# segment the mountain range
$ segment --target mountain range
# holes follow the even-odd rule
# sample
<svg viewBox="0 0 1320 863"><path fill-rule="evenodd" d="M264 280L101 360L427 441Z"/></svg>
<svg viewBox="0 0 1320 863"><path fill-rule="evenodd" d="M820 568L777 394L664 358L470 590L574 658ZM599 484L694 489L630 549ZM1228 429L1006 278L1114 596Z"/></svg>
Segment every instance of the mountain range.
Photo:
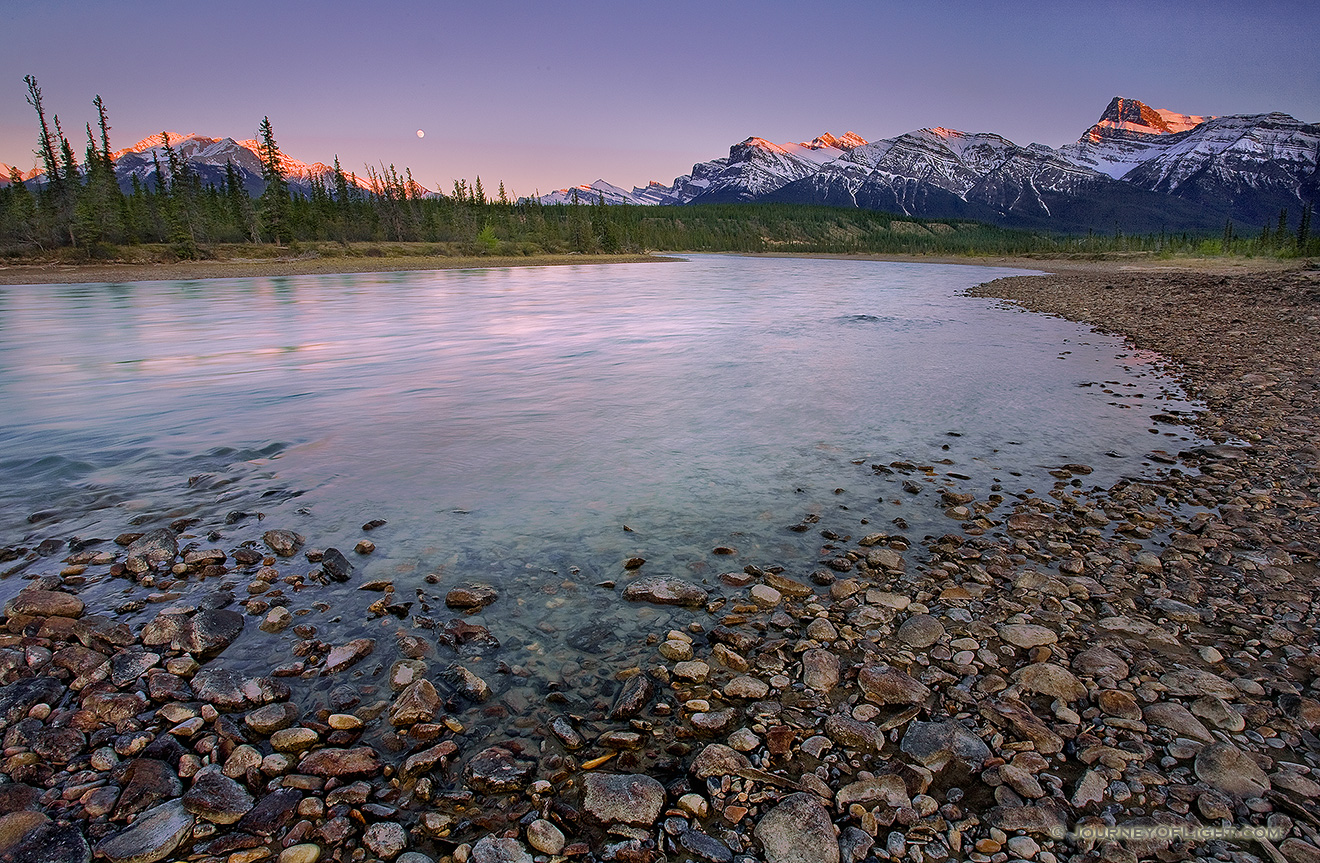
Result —
<svg viewBox="0 0 1320 863"><path fill-rule="evenodd" d="M1009 227L1069 232L1219 231L1229 218L1244 232L1275 221L1282 207L1296 215L1304 205L1320 202L1320 127L1283 113L1196 117L1154 108L1136 100L1115 97L1078 141L1055 149L1041 144L1019 145L998 134L930 127L872 143L851 132L838 136L824 134L806 142L778 144L753 136L731 146L727 156L700 163L668 185L656 182L626 190L602 180L539 196L543 204L584 203L671 205L762 201L825 205L876 210L937 219L970 219ZM249 195L264 189L257 141L170 134L170 144L205 183L223 185L227 163L233 163ZM162 136L155 135L114 154L118 183L127 192L135 179L153 189L157 164L167 165ZM282 166L294 194L310 195L313 181L332 187L333 169L321 162L305 163L281 154ZM36 168L21 178L39 185L44 178ZM6 183L11 169L0 164L0 184ZM367 179L350 176L351 183L370 189Z"/></svg>
<svg viewBox="0 0 1320 863"><path fill-rule="evenodd" d="M668 186L656 182L627 191L602 180L542 195L541 202L627 203L640 205L772 201L873 209L921 217L974 219L1010 227L1067 231L1219 230L1228 218L1244 229L1272 222L1285 206L1295 213L1320 199L1320 125L1304 123L1284 113L1203 117L1155 109L1139 101L1115 97L1078 141L1056 149L1036 143L1022 146L994 133L969 133L936 127L869 143L852 132L840 137L825 134L807 143L775 144L754 136L730 147L728 156L700 163Z"/></svg>

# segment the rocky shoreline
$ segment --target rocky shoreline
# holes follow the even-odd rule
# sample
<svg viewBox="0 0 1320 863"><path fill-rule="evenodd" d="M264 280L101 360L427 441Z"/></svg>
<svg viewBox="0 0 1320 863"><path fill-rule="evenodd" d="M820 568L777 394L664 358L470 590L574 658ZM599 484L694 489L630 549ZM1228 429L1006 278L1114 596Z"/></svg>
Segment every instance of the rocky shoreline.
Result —
<svg viewBox="0 0 1320 863"><path fill-rule="evenodd" d="M362 861L512 863L559 860L811 863L966 860L984 863L1212 858L1240 863L1320 861L1320 607L1316 601L1320 283L1312 274L1087 273L1001 279L972 291L1114 330L1174 362L1187 390L1207 406L1196 427L1211 444L1182 452L1152 451L1159 474L1088 489L1086 464L1057 465L1052 490L972 496L928 464L859 464L860 477L940 501L950 532L913 547L905 537L813 515L785 529L822 535L820 565L798 573L765 561L724 573L714 593L636 559L619 562L619 601L685 608L687 624L650 632L636 667L596 669L597 691L581 691L556 680L527 680L516 697L500 680L528 675L499 661L498 640L468 612L518 601L516 585L466 584L436 600L398 596L391 581L367 583L353 561L376 550L372 521L355 549L318 549L280 527L179 521L97 543L53 537L35 546L0 548L7 578L32 581L6 605L0 637L0 861ZM320 589L336 584L380 593L367 610L389 636L325 643L312 623ZM127 586L119 613L85 607L79 589L113 578ZM225 653L241 636L269 656L269 673L248 677ZM125 617L159 608L139 626Z"/></svg>

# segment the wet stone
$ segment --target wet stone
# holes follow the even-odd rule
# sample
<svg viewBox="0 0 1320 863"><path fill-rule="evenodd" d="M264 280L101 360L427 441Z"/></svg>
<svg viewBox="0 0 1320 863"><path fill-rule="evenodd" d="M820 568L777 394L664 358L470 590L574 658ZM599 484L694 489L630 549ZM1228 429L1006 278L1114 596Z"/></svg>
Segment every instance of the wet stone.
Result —
<svg viewBox="0 0 1320 863"><path fill-rule="evenodd" d="M626 680L609 714L612 719L626 719L634 717L646 707L655 695L655 684L647 674L638 674Z"/></svg>
<svg viewBox="0 0 1320 863"><path fill-rule="evenodd" d="M802 681L808 688L827 693L839 684L840 666L838 658L831 652L821 649L809 649L802 654Z"/></svg>
<svg viewBox="0 0 1320 863"><path fill-rule="evenodd" d="M407 845L407 834L403 826L395 822L379 822L369 826L363 836L363 844L373 853L384 859L389 860L397 856Z"/></svg>
<svg viewBox="0 0 1320 863"><path fill-rule="evenodd" d="M900 750L928 769L939 772L950 769L959 774L970 774L980 769L981 764L990 756L990 749L976 734L954 720L942 722L913 721L909 725L900 743Z"/></svg>
<svg viewBox="0 0 1320 863"><path fill-rule="evenodd" d="M353 566L340 550L334 548L327 548L324 553L320 562L322 570L331 581L342 583L349 581L354 571Z"/></svg>
<svg viewBox="0 0 1320 863"><path fill-rule="evenodd" d="M358 774L371 774L379 770L381 766L378 754L369 747L363 746L348 749L336 748L327 748L314 750L303 757L299 765L299 772L325 777L334 777Z"/></svg>
<svg viewBox="0 0 1320 863"><path fill-rule="evenodd" d="M333 648L328 653L325 660L324 669L327 673L333 673L349 668L373 652L375 645L375 640L370 638L358 638Z"/></svg>
<svg viewBox="0 0 1320 863"><path fill-rule="evenodd" d="M271 836L279 831L292 820L296 813L297 807L304 795L298 790L290 788L281 788L263 796L239 821L235 829L260 836Z"/></svg>
<svg viewBox="0 0 1320 863"><path fill-rule="evenodd" d="M582 780L582 803L584 812L597 821L606 824L619 823L650 827L658 819L665 800L665 789L656 779L642 774L614 774L588 773Z"/></svg>
<svg viewBox="0 0 1320 863"><path fill-rule="evenodd" d="M695 858L713 863L732 863L733 853L725 843L699 830L691 829L679 834L679 844Z"/></svg>
<svg viewBox="0 0 1320 863"><path fill-rule="evenodd" d="M217 824L233 824L254 807L253 797L234 780L224 775L218 765L207 765L194 776L192 786L182 797L184 808L189 812Z"/></svg>
<svg viewBox="0 0 1320 863"><path fill-rule="evenodd" d="M479 792L487 794L501 794L519 790L527 786L530 782L536 766L534 761L520 758L509 750L497 745L478 752L465 765L464 774L469 784Z"/></svg>
<svg viewBox="0 0 1320 863"><path fill-rule="evenodd" d="M440 704L440 697L434 685L428 680L424 678L411 684L402 690L389 709L389 722L396 727L416 724L420 722L430 722L435 716Z"/></svg>
<svg viewBox="0 0 1320 863"><path fill-rule="evenodd" d="M280 557L291 557L296 554L305 542L305 537L292 531L280 529L267 530L262 536L263 542Z"/></svg>
<svg viewBox="0 0 1320 863"><path fill-rule="evenodd" d="M84 612L84 603L78 597L65 592L28 588L21 591L4 606L6 616L25 615L43 617L56 617L79 618Z"/></svg>
<svg viewBox="0 0 1320 863"><path fill-rule="evenodd" d="M121 820L155 806L163 801L180 796L183 792L183 787L174 769L168 764L158 759L142 757L135 760L127 766L123 775L123 789L114 816L114 820Z"/></svg>
<svg viewBox="0 0 1320 863"><path fill-rule="evenodd" d="M172 531L165 528L160 528L148 532L130 542L126 549L126 556L156 562L163 562L173 560L178 554L177 535Z"/></svg>
<svg viewBox="0 0 1320 863"><path fill-rule="evenodd" d="M482 608L495 602L498 597L498 593L492 586L484 584L472 584L453 588L446 594L445 603L448 608L474 610Z"/></svg>
<svg viewBox="0 0 1320 863"><path fill-rule="evenodd" d="M1013 678L1023 690L1048 696L1066 702L1080 701L1087 696L1087 689L1071 672L1059 665L1048 662L1039 662L1028 665L1013 674Z"/></svg>
<svg viewBox="0 0 1320 863"><path fill-rule="evenodd" d="M194 824L194 816L185 810L181 801L173 799L145 812L126 829L101 842L96 849L96 854L114 863L155 863L168 857L188 835Z"/></svg>
<svg viewBox="0 0 1320 863"><path fill-rule="evenodd" d="M545 854L557 855L563 850L566 840L564 834L552 823L544 819L537 819L528 825L526 832L528 843L535 850Z"/></svg>
<svg viewBox="0 0 1320 863"><path fill-rule="evenodd" d="M659 576L641 578L629 584L624 591L624 598L633 601L644 601L660 604L687 606L696 606L705 604L709 597L708 592L697 586L677 579Z"/></svg>
<svg viewBox="0 0 1320 863"><path fill-rule="evenodd" d="M690 769L693 775L701 781L709 778L736 774L738 770L751 767L751 763L746 756L726 745L718 743L708 744L693 760Z"/></svg>
<svg viewBox="0 0 1320 863"><path fill-rule="evenodd" d="M1119 681L1129 675L1129 665L1111 649L1101 646L1094 646L1077 654L1071 662L1072 668L1079 674L1091 678L1111 677Z"/></svg>

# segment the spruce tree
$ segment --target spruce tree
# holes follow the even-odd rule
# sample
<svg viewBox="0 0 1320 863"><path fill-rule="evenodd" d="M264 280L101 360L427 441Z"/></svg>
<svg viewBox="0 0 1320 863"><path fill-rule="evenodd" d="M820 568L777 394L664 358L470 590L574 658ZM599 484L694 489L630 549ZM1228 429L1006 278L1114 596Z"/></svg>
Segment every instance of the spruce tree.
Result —
<svg viewBox="0 0 1320 863"><path fill-rule="evenodd" d="M1305 255L1310 238L1310 225L1313 212L1313 205L1308 203L1303 210L1297 234L1297 243L1299 252Z"/></svg>
<svg viewBox="0 0 1320 863"><path fill-rule="evenodd" d="M263 233L279 245L292 239L289 191L280 163L280 154L268 116L264 117L259 129L259 156L261 161L263 177L266 185L259 199L259 219Z"/></svg>

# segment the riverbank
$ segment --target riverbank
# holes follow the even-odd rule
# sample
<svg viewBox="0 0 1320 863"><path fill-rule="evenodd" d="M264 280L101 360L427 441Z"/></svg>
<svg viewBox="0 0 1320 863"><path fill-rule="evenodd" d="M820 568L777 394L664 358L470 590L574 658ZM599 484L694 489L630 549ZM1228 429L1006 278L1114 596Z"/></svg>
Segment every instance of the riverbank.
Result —
<svg viewBox="0 0 1320 863"><path fill-rule="evenodd" d="M1091 323L1172 359L1185 388L1207 405L1195 426L1211 444L1177 453L1152 434L1149 476L1091 488L1088 464L1054 465L1052 488L974 496L940 465L863 461L839 486L943 509L949 531L920 543L889 523L863 527L845 510L814 512L782 530L820 534L818 565L791 572L767 560L729 568L714 587L628 559L600 589L640 608L683 607L685 624L651 631L627 667L585 664L578 678L546 680L500 662L499 645L468 611L548 601L511 585L470 584L418 594L363 579L353 564L388 544L388 531L365 520L358 548L335 551L244 513L211 523L132 524L113 542L53 536L0 553L10 577L34 581L8 608L0 644L0 713L6 723L0 827L0 853L35 862L52 846L113 860L450 860L454 863L567 859L862 863L867 860L1082 861L1190 858L1308 861L1320 854L1320 725L1317 575L1319 285L1313 273L1164 273L1112 270L1002 279L970 291ZM145 625L131 627L76 597L87 585L110 579L123 586L121 615L159 608ZM321 641L316 614L364 614L381 624L376 639ZM269 656L269 674L247 677L226 666L227 648ZM341 584L363 599L330 607L323 597ZM1153 415L1151 429L1175 428L1176 417ZM1209 827L1240 830L1217 838L1194 832Z"/></svg>
<svg viewBox="0 0 1320 863"><path fill-rule="evenodd" d="M328 253L314 251L276 253L269 247L242 247L213 260L156 260L97 262L57 259L0 263L0 285L91 283L114 283L160 280L192 280L222 278L264 278L300 275L410 271L653 262L673 260L662 256L643 254L593 255L571 254L450 256L430 254L416 247L426 244L391 244L341 250L328 243ZM261 257L244 257L255 250L263 253Z"/></svg>

